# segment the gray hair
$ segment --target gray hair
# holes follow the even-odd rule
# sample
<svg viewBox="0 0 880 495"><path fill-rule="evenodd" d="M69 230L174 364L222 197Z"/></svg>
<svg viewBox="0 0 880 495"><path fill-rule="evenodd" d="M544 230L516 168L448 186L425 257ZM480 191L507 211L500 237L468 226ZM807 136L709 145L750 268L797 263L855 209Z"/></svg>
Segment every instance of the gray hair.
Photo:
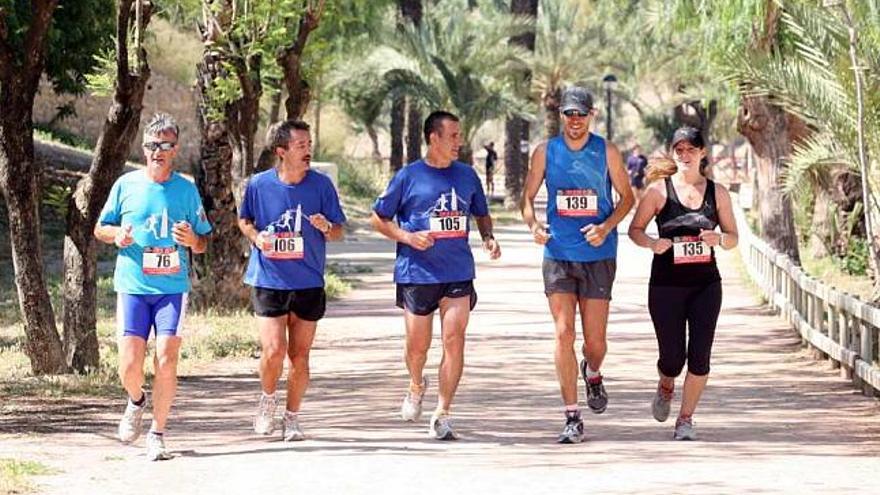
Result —
<svg viewBox="0 0 880 495"><path fill-rule="evenodd" d="M291 132L295 130L309 131L310 127L306 122L294 119L277 122L269 127L266 134L266 148L273 153L276 148L287 148L288 144L291 139Z"/></svg>
<svg viewBox="0 0 880 495"><path fill-rule="evenodd" d="M149 123L145 126L143 134L144 137L151 136L158 136L165 132L171 132L177 137L179 137L179 127L174 118L170 115L166 113L156 113Z"/></svg>

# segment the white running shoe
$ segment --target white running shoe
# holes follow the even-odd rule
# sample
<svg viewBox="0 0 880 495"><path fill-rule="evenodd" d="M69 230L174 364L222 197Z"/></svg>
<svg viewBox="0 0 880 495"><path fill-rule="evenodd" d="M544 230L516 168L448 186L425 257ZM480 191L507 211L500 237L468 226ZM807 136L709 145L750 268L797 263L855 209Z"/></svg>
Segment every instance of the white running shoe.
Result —
<svg viewBox="0 0 880 495"><path fill-rule="evenodd" d="M270 396L262 394L258 406L257 412L254 418L254 432L259 435L270 435L274 432L275 426L275 413L277 406L277 400L274 395Z"/></svg>
<svg viewBox="0 0 880 495"><path fill-rule="evenodd" d="M118 436L121 441L125 443L132 443L140 436L143 430L143 416L147 402L146 392L144 392L144 403L140 406L134 405L129 397L126 402L126 408L123 415L120 420L118 427Z"/></svg>
<svg viewBox="0 0 880 495"><path fill-rule="evenodd" d="M684 420L680 417L676 423L673 439L676 440L692 441L697 439L697 435L693 423L691 419Z"/></svg>
<svg viewBox="0 0 880 495"><path fill-rule="evenodd" d="M164 435L159 435L151 431L148 434L146 440L147 455L146 456L148 461L154 461L169 460L173 458L172 454L167 450L164 441Z"/></svg>
<svg viewBox="0 0 880 495"><path fill-rule="evenodd" d="M285 442L297 441L301 441L305 439L305 435L303 430L299 423L296 415L291 416L285 413L283 419L283 428L282 437Z"/></svg>
<svg viewBox="0 0 880 495"><path fill-rule="evenodd" d="M413 394L411 390L407 391L401 406L401 416L404 421L415 422L421 417L423 399L428 386L428 381L426 377L423 377L421 391L418 395Z"/></svg>
<svg viewBox="0 0 880 495"><path fill-rule="evenodd" d="M456 440L459 438L453 429L453 421L449 415L444 413L440 414L435 412L432 416L429 428L429 434L434 438L438 440Z"/></svg>

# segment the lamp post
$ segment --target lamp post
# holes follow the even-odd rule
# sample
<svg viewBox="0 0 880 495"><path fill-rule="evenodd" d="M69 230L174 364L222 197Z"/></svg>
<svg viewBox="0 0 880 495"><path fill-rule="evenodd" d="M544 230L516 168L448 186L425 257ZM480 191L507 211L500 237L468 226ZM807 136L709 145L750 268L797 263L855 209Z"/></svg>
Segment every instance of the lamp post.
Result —
<svg viewBox="0 0 880 495"><path fill-rule="evenodd" d="M613 138L612 106L612 92L617 83L617 78L612 74L607 74L603 79L603 84L606 94L606 137L610 142Z"/></svg>

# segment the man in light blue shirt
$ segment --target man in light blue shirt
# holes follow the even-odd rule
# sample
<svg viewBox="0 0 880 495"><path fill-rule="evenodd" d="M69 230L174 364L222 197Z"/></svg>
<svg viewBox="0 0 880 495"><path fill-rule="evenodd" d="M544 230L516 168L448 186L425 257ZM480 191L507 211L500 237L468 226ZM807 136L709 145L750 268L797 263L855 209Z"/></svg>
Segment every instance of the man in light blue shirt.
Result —
<svg viewBox="0 0 880 495"><path fill-rule="evenodd" d="M156 352L152 426L147 437L147 459L163 460L172 458L164 443L164 429L177 387L177 364L188 293L190 289L188 249L201 254L207 249L207 236L212 229L195 185L174 171L172 162L178 151L179 128L171 116L159 113L145 128L143 139L147 168L124 174L114 183L94 231L98 240L119 247L114 276L114 288L117 293L117 319L119 343L119 374L130 398L118 429L119 439L126 443L134 442L142 432L142 419L148 397L143 390L144 378L143 367L148 339L153 330L156 335Z"/></svg>

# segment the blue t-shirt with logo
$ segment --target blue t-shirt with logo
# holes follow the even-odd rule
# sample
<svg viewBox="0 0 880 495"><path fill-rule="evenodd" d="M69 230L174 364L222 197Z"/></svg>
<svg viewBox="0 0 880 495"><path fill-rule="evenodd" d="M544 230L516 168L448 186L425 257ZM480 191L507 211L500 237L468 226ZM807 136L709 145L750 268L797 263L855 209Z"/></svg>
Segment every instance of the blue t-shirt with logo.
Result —
<svg viewBox="0 0 880 495"><path fill-rule="evenodd" d="M262 250L252 245L249 261L244 280L246 284L256 287L284 290L294 290L323 287L326 253L326 240L323 233L309 223L308 216L320 213L333 224L345 224L346 218L342 210L336 190L328 177L310 169L298 184L286 184L279 179L275 168L253 175L248 183L239 213L240 218L252 221L258 230L271 233L273 241Z"/></svg>
<svg viewBox="0 0 880 495"><path fill-rule="evenodd" d="M468 234L470 230L470 216L486 216L490 213L481 182L473 168L463 163L454 162L447 168L430 167L422 159L403 168L393 177L384 193L376 201L373 209L379 217L386 219L396 218L399 226L404 230L411 232L430 230L435 244L423 252L398 242L394 276L394 282L404 284L427 284L466 281L475 279L474 260L468 242Z"/></svg>
<svg viewBox="0 0 880 495"><path fill-rule="evenodd" d="M118 250L114 278L114 287L117 292L139 295L174 294L188 292L190 288L188 249L175 243L172 234L173 224L183 221L189 223L196 234L205 236L213 229L208 221L196 186L175 171L166 182L159 183L150 179L142 169L123 174L113 185L98 220L99 224L131 227L132 245Z"/></svg>

